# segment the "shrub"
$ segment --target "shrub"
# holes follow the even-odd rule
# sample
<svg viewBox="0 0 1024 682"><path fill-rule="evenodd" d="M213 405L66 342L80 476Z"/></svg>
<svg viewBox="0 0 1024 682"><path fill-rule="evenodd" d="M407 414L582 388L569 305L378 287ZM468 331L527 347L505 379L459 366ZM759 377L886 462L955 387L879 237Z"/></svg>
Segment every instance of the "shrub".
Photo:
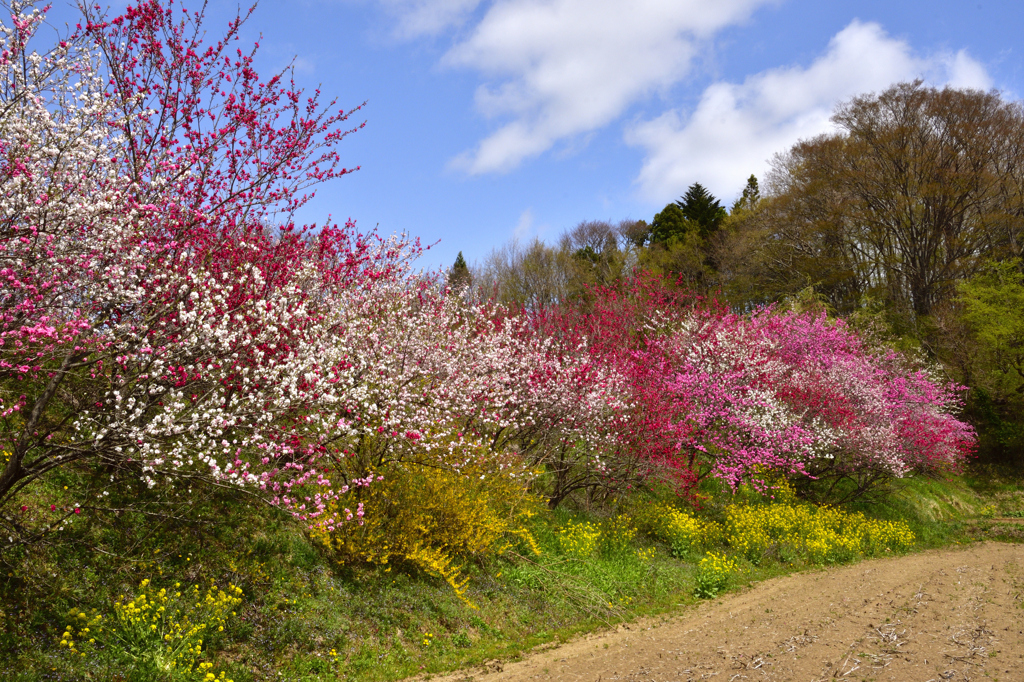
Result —
<svg viewBox="0 0 1024 682"><path fill-rule="evenodd" d="M685 557L693 555L716 544L721 538L721 526L713 521L696 518L684 511L663 503L657 503L640 508L636 515L639 526L648 534L668 544L673 555L677 557Z"/></svg>
<svg viewBox="0 0 1024 682"><path fill-rule="evenodd" d="M756 565L765 557L772 554L784 561L802 560L815 565L835 564L852 560L859 555L870 556L885 552L905 551L913 545L916 536L905 522L868 520L862 513L848 513L834 507L785 502L772 504L750 505L731 505L726 510L725 538L730 547Z"/></svg>
<svg viewBox="0 0 1024 682"><path fill-rule="evenodd" d="M443 579L469 605L464 593L467 581L458 562L468 558L503 554L515 544L522 544L535 554L541 551L525 524L536 512L540 502L526 491L523 471L512 469L496 472L480 468L472 462L458 472L406 462L386 468L375 483L360 490L361 522L333 526L322 520L309 531L312 538L331 552L340 563L387 565L398 559Z"/></svg>
<svg viewBox="0 0 1024 682"><path fill-rule="evenodd" d="M928 368L859 334L845 323L818 314L790 312L769 307L742 315L712 301L672 299L640 277L616 288L596 290L592 315L580 313L579 327L589 328L591 354L623 375L622 389L629 398L619 439L641 464L632 472L645 481L657 476L689 491L709 472L735 489L746 481L760 482L764 474L784 475L799 484L802 496L819 501L842 503L877 490L888 481L915 472L933 472L958 468L975 444L973 428L955 416L961 407L961 387L946 385Z"/></svg>
<svg viewBox="0 0 1024 682"><path fill-rule="evenodd" d="M601 527L597 524L585 521L579 522L571 521L558 531L558 542L564 554L579 559L587 559L593 556L601 545L602 535Z"/></svg>

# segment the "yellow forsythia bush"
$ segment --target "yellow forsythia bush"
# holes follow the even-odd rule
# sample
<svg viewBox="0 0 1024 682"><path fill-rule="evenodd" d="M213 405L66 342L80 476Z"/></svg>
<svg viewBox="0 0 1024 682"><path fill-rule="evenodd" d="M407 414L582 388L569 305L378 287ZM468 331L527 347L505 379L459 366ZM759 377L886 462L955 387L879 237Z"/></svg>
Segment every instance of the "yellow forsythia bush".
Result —
<svg viewBox="0 0 1024 682"><path fill-rule="evenodd" d="M462 575L459 560L473 556L502 554L515 542L521 542L539 554L537 543L526 527L527 522L536 512L540 501L527 491L522 477L464 467L460 472L405 461L378 472L384 478L358 491L365 512L361 523L352 522L328 529L325 525L313 526L310 537L333 552L340 564L366 563L384 565L403 560L445 580L466 603L465 588L468 579Z"/></svg>

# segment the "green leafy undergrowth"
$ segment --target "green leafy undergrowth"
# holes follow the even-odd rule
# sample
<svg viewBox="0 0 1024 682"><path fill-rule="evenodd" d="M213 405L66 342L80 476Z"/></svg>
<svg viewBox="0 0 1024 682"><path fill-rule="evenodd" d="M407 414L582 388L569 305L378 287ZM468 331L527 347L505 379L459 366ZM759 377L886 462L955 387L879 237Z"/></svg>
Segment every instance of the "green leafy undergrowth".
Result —
<svg viewBox="0 0 1024 682"><path fill-rule="evenodd" d="M730 505L758 502L706 484L697 509L669 494L634 498L591 512L561 509L536 515L529 529L541 551L515 546L503 556L464 563L470 607L444 581L404 564L342 566L287 515L232 491L190 492L173 501L165 493L130 491L135 512L84 513L51 541L0 555L0 679L27 682L42 680L205 680L209 675L237 682L273 680L395 680L515 657L541 645L645 615L668 612L688 603L810 565L773 556L755 565L710 531L695 542L697 530L724 526ZM1010 482L986 490L978 478L909 480L879 499L845 509L875 518L906 521L917 537L917 547L934 547L988 537L1015 540L1008 531L979 532L976 520L987 504L1007 513L1018 489ZM97 615L112 619L122 604L144 592L151 601L176 585L204 592L223 589L239 602L203 621L208 627L188 641L199 649L181 657L189 665L157 670L162 648L139 635L138 660L115 646L113 634L89 644L90 632L82 632ZM640 508L677 508L682 515L669 528L643 519ZM71 625L78 657L60 643ZM713 567L707 558L709 551L719 558Z"/></svg>
<svg viewBox="0 0 1024 682"><path fill-rule="evenodd" d="M472 609L444 582L406 565L341 566L285 514L234 493L219 491L190 497L186 509L171 516L132 513L84 514L52 541L4 553L0 581L0 679L24 682L39 680L204 680L210 674L239 682L262 680L392 680L516 655L537 645L647 613L662 611L690 600L692 567L652 548L622 517L574 516L562 512L542 515L532 529L542 551L539 556L525 547L502 558L464 565ZM132 603L136 609L195 586L227 590L240 601L189 639L189 648L173 667L165 650L181 653L162 640L164 630L185 619L183 609L173 622L134 623L126 635L114 622ZM561 546L559 530L576 520L596 523L603 531L602 547L591 556L578 557ZM147 639L145 629L155 624L160 630ZM132 648L116 644L131 639Z"/></svg>

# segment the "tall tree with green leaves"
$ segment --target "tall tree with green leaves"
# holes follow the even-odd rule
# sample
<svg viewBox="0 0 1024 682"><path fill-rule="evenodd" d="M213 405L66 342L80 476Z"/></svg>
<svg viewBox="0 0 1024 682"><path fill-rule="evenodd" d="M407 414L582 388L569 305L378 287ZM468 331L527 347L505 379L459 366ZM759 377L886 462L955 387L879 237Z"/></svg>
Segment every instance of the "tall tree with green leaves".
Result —
<svg viewBox="0 0 1024 682"><path fill-rule="evenodd" d="M690 230L691 226L680 207L675 203L670 203L660 212L655 215L652 221L650 229L650 244L666 244L672 239L682 239Z"/></svg>
<svg viewBox="0 0 1024 682"><path fill-rule="evenodd" d="M927 87L920 81L896 84L882 93L859 96L839 106L832 118L838 132L799 142L786 154L776 157L768 182L771 197L765 223L771 233L763 239L774 274L797 289L822 281L836 310L851 313L868 297L883 300L909 328L917 328L934 310L955 296L957 283L971 278L989 260L1024 256L1024 105L1003 100L996 92Z"/></svg>
<svg viewBox="0 0 1024 682"><path fill-rule="evenodd" d="M960 352L956 359L963 379L972 385L968 404L972 420L984 426L980 431L983 454L1004 461L1015 461L1024 464L1024 270L1019 258L1006 261L991 263L969 280L958 284L956 303L967 334L956 347Z"/></svg>

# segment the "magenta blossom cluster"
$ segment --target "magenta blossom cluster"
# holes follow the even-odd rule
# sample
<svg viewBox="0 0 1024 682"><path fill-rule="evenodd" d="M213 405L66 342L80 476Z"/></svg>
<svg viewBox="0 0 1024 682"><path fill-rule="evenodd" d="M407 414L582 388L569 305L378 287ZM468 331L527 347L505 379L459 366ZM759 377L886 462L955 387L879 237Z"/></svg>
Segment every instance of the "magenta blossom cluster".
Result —
<svg viewBox="0 0 1024 682"><path fill-rule="evenodd" d="M833 498L859 494L884 481L914 473L956 468L974 448L974 429L956 416L961 404L962 388L944 383L926 367L893 350L871 344L841 320L831 320L823 314L798 313L766 308L750 314L737 314L719 303L689 299L639 279L630 292L598 291L592 332L603 361L615 367L630 387L632 432L645 434L632 443L686 485L693 485L703 476L714 475L734 487L748 481L757 485L781 475Z"/></svg>

